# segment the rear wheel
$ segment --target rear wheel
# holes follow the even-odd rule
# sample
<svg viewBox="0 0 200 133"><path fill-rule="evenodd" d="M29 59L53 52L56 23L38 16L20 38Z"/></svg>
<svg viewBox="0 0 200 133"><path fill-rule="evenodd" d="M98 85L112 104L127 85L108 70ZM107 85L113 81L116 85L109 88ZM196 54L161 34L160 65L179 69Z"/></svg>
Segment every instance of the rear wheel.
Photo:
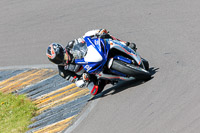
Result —
<svg viewBox="0 0 200 133"><path fill-rule="evenodd" d="M149 79L151 78L151 74L149 72L142 68L138 66L134 66L136 65L126 63L119 60L113 60L113 65L112 63L111 69L115 70L122 73L126 75L135 77L137 79Z"/></svg>

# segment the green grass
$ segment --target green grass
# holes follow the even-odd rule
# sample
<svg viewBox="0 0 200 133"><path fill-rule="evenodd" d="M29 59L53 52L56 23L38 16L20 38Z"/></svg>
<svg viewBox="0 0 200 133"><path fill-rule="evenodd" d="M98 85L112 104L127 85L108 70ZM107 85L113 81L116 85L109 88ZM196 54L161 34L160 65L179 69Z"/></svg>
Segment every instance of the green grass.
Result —
<svg viewBox="0 0 200 133"><path fill-rule="evenodd" d="M24 95L23 95L4 94L0 92L0 133L22 133L27 131L28 130L27 126L31 123L31 118L34 116L37 109L33 103Z"/></svg>

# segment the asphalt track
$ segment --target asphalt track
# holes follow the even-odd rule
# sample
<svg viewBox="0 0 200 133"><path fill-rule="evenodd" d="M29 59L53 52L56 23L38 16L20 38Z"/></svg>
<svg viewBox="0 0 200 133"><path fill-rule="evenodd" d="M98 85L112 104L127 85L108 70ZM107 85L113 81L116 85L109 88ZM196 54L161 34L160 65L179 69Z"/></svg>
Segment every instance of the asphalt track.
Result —
<svg viewBox="0 0 200 133"><path fill-rule="evenodd" d="M200 2L197 0L142 0L138 1L134 0L113 0L107 1L95 0L91 1L87 0L61 0L57 1L49 0L37 0L33 1L29 0L0 0L0 67L13 66L39 65L50 64L46 58L45 53L47 45L52 42L58 42L64 45L69 41L82 35L89 30L99 28L105 28L109 30L111 34L123 40L135 42L141 55L149 61L154 78L143 84L132 82L125 83L119 86L106 91L104 97L96 98L97 103L82 122L71 132L75 133L88 133L93 132L100 133L104 132L115 133L176 133L195 133L200 132L200 92L199 88L200 84L199 80L200 66L199 60L200 40Z"/></svg>

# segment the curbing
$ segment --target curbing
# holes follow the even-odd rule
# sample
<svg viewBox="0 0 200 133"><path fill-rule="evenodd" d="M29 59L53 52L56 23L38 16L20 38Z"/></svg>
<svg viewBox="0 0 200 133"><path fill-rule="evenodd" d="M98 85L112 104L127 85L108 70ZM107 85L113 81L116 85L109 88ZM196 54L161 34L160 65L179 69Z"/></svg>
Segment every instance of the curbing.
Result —
<svg viewBox="0 0 200 133"><path fill-rule="evenodd" d="M15 69L8 69L0 68L0 91L6 93L25 94L35 103L39 110L38 111L39 115L33 118L32 119L33 123L29 126L30 130L26 132L29 133L35 132L37 133L54 132L61 132L67 129L71 125L73 124L74 120L85 106L86 106L87 102L91 97L87 88L79 88L65 80L58 75L56 70L48 68L38 69L39 66L35 66L30 68L25 67L19 70Z"/></svg>

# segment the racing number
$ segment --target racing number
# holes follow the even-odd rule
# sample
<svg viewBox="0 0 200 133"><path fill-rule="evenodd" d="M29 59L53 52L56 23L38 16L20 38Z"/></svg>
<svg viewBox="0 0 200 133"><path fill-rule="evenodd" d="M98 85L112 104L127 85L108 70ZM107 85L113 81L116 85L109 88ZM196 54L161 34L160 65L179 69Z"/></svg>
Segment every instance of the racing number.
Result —
<svg viewBox="0 0 200 133"><path fill-rule="evenodd" d="M89 69L93 68L88 65L87 65L83 68L85 68L87 72L91 70Z"/></svg>

